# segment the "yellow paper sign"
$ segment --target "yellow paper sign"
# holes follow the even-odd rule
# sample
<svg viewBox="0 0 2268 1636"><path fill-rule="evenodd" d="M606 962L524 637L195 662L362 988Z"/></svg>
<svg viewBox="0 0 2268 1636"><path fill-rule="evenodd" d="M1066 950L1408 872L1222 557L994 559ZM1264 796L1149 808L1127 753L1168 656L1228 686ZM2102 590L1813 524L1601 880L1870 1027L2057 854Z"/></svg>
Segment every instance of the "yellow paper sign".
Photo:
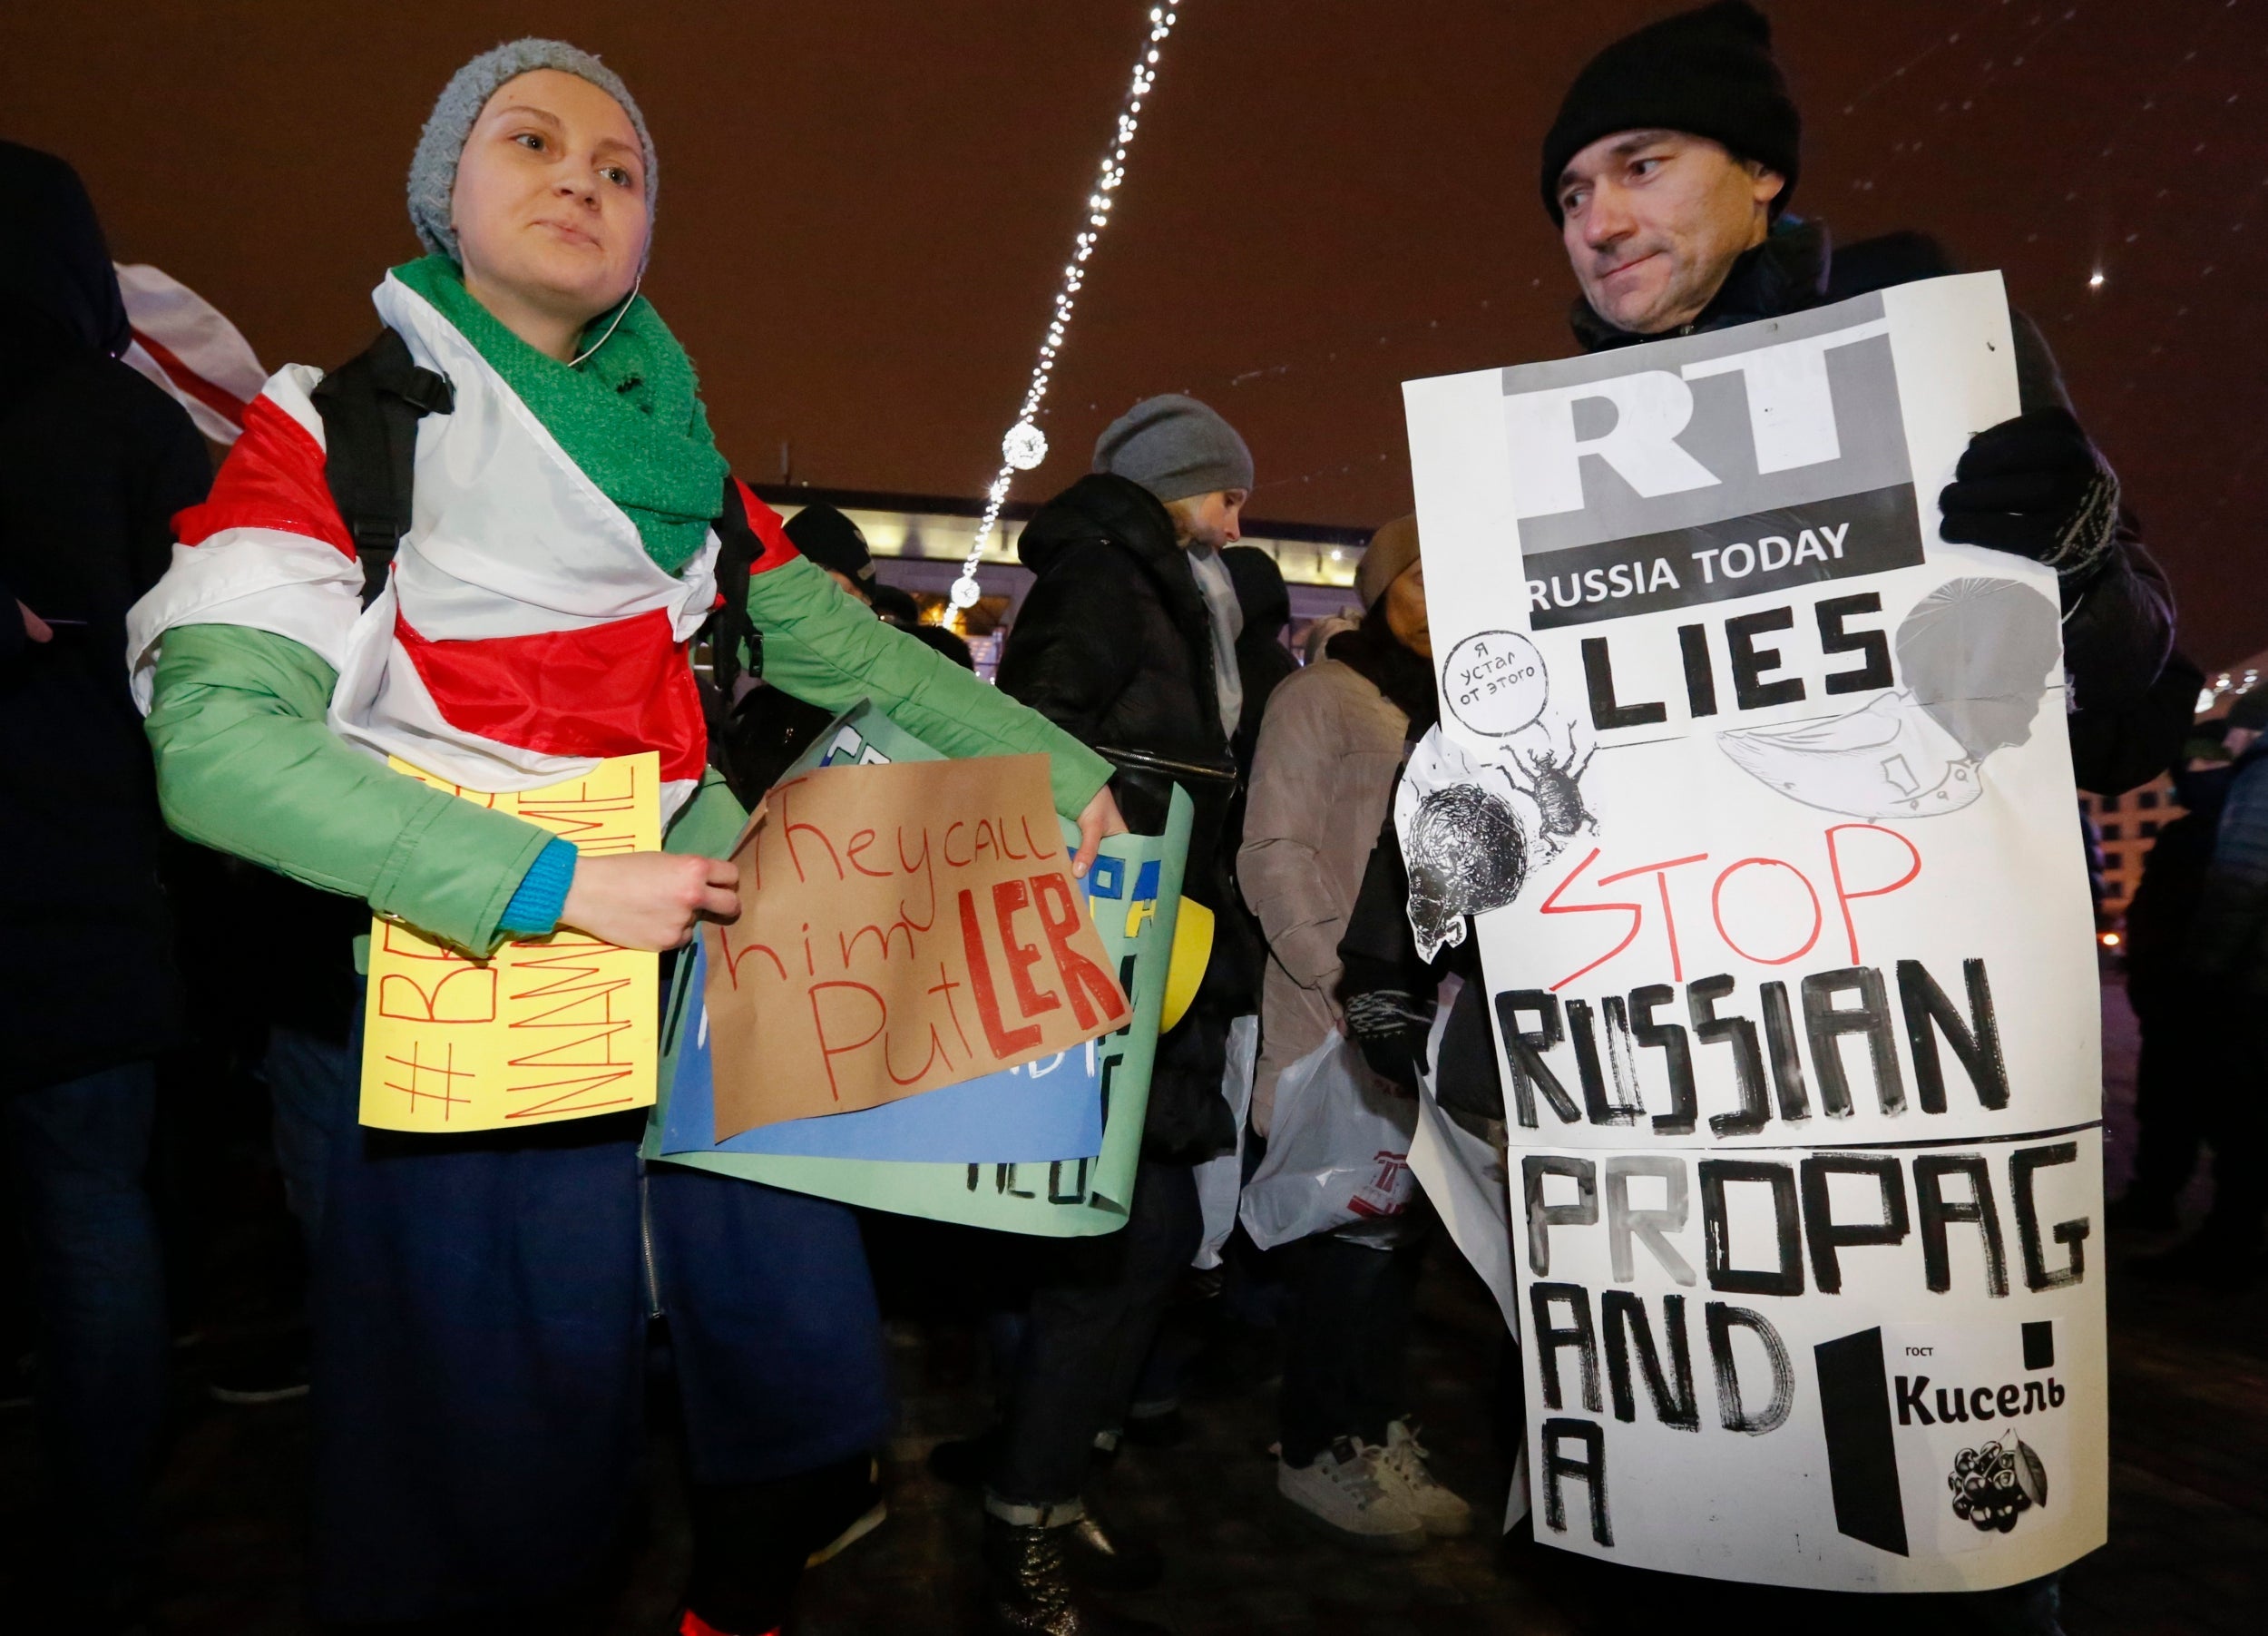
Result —
<svg viewBox="0 0 2268 1636"><path fill-rule="evenodd" d="M555 1122L650 1105L655 1101L659 1054L658 955L627 949L572 931L508 944L482 961L425 938L404 924L378 917L371 934L359 1122L376 1128L424 1132L474 1131ZM605 760L585 776L530 792L491 794L453 785L396 759L395 769L553 831L588 855L658 850L660 843L659 758L650 752Z"/></svg>

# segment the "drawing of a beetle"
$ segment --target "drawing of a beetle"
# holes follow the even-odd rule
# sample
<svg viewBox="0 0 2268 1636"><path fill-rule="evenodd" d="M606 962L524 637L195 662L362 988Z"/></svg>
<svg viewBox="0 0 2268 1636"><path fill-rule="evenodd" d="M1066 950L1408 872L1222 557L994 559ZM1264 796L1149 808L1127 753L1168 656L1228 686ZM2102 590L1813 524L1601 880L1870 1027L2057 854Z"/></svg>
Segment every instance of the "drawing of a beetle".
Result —
<svg viewBox="0 0 2268 1636"><path fill-rule="evenodd" d="M1586 807L1579 782L1598 748L1595 743L1578 753L1570 724L1567 751L1563 755L1547 741L1542 748L1514 756L1514 761L1527 772L1530 781L1524 784L1508 769L1507 778L1536 804L1540 818L1540 838L1544 848L1544 862L1555 857L1571 838L1582 831L1597 834L1598 819Z"/></svg>

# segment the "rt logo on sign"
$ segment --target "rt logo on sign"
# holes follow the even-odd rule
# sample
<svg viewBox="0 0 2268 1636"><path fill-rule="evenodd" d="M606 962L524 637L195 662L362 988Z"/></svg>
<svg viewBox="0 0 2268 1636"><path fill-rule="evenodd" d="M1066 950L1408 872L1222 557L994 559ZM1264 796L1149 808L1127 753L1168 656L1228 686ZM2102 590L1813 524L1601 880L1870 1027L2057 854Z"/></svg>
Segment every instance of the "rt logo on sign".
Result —
<svg viewBox="0 0 2268 1636"><path fill-rule="evenodd" d="M1889 320L1879 294L1786 317L1635 348L1502 371L1506 471L1531 631L1667 612L1911 566L1925 557Z"/></svg>
<svg viewBox="0 0 2268 1636"><path fill-rule="evenodd" d="M1827 362L1833 350L1889 333L1887 319L1877 318L1851 327L1667 369L1647 369L1509 397L1505 406L1513 473L1516 514L1523 520L1584 509L1584 456L1596 456L1638 495L1648 499L1719 486L1725 480L1690 448L1696 406L1693 380L1736 375L1745 387L1746 427L1755 459L1727 463L1730 474L1766 475L1837 461L1843 454ZM1589 414L1589 429L1579 423L1579 409L1610 409L1611 415Z"/></svg>

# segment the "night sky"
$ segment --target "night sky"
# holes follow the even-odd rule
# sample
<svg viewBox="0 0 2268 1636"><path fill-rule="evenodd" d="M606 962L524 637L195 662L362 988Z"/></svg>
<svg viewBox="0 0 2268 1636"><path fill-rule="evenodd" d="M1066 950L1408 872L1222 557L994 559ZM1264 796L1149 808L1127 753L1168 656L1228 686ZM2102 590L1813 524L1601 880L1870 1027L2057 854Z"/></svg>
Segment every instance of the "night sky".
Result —
<svg viewBox="0 0 2268 1636"><path fill-rule="evenodd" d="M774 480L788 441L796 477L819 485L977 495L995 468L1147 15L1128 0L626 6L396 0L381 8L270 4L9 5L0 15L0 134L63 153L86 176L120 260L154 261L227 310L269 364L342 361L375 329L366 294L386 265L416 253L401 201L408 154L435 93L462 59L505 36L553 31L606 56L641 98L661 155L657 247L646 289L697 359L721 446L744 475ZM1076 476L1100 426L1140 395L1183 388L1211 401L1245 431L1259 466L1256 515L1368 526L1410 507L1399 381L1566 354L1569 274L1536 194L1536 147L1574 68L1606 40L1673 6L1624 0L1563 5L1455 0L1187 0L1042 419L1056 451L1016 492L1039 498ZM2268 378L2261 366L2268 154L2268 1L1783 0L1768 6L1807 127L1796 205L1846 240L1903 226L1937 234L1964 269L1999 269L2059 353L2082 416L2117 469L2181 597L2185 646L2210 666L2268 647L2260 513L2268 500Z"/></svg>

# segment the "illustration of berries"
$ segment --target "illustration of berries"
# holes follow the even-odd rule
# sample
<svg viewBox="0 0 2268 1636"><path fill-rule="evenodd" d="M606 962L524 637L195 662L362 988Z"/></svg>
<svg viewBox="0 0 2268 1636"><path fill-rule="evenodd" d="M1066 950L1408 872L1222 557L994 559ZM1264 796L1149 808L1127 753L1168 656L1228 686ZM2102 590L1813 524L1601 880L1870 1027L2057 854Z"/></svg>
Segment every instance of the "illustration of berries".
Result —
<svg viewBox="0 0 2268 1636"><path fill-rule="evenodd" d="M2002 1437L1958 1453L1953 1469L1947 1478L1954 1514L1982 1532L2011 1533L2023 1512L2046 1504L2048 1487L2046 1468L2037 1453L2011 1432Z"/></svg>

